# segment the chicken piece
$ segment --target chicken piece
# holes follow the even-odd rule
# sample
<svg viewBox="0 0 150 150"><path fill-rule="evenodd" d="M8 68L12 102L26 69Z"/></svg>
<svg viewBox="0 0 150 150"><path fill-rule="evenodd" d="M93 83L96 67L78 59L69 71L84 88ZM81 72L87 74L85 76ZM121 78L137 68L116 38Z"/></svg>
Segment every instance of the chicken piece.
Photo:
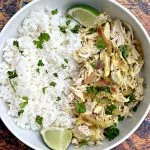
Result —
<svg viewBox="0 0 150 150"><path fill-rule="evenodd" d="M97 77L96 73L92 72L91 75L84 80L84 84L91 84L96 81Z"/></svg>
<svg viewBox="0 0 150 150"><path fill-rule="evenodd" d="M118 94L114 94L112 95L115 100L119 102L128 102L130 100L126 98L125 98L122 93L116 93Z"/></svg>
<svg viewBox="0 0 150 150"><path fill-rule="evenodd" d="M92 134L92 133L88 126L84 125L80 125L82 126L75 126L72 130L74 137L77 138L77 139L79 142L86 139L87 138L89 138Z"/></svg>
<svg viewBox="0 0 150 150"><path fill-rule="evenodd" d="M104 27L104 34L105 36L109 41L110 37L110 26L109 22L107 22Z"/></svg>

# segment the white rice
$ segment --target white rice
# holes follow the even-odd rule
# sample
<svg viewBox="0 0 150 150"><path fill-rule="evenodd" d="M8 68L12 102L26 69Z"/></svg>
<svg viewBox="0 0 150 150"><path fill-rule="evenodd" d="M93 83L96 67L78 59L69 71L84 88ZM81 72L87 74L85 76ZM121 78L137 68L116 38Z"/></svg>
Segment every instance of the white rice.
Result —
<svg viewBox="0 0 150 150"><path fill-rule="evenodd" d="M69 107L68 95L70 92L70 88L71 80L65 78L69 77L73 77L77 75L79 71L77 65L71 56L73 52L81 47L81 41L80 34L72 33L68 28L66 34L62 33L58 26L66 25L66 19L63 12L62 14L58 9L58 15L52 15L50 10L40 10L31 12L28 17L24 20L23 24L19 29L19 34L17 39L8 39L5 47L3 50L3 61L0 65L0 98L5 101L8 102L9 108L8 114L12 116L17 125L23 128L36 130L40 129L40 125L35 122L36 116L40 115L43 119L43 127L54 126L59 126L64 127L71 128L75 120L71 115L71 111L66 111ZM33 40L37 39L41 32L49 33L50 37L49 41L44 43L44 49L37 49L33 42ZM12 89L7 73L9 71L13 71L16 70L18 77L12 80L16 83L15 87L16 93ZM26 96L29 98L28 103L24 109L24 113L19 116L18 117L18 113L21 109L19 104L23 102L22 96ZM40 68L40 74L35 70L39 67L37 65L39 60L43 60L44 66ZM23 50L23 54L20 53L16 46L13 45L14 40L18 40L20 49ZM69 62L66 69L62 69L61 65L64 64L64 58L68 59ZM77 23L74 21L72 21L69 28L73 28ZM56 87L52 87L48 84L52 81L56 83ZM43 87L48 87L45 92L45 95L42 91ZM58 96L61 97L61 101L56 101ZM53 73L58 73L58 78L53 75Z"/></svg>

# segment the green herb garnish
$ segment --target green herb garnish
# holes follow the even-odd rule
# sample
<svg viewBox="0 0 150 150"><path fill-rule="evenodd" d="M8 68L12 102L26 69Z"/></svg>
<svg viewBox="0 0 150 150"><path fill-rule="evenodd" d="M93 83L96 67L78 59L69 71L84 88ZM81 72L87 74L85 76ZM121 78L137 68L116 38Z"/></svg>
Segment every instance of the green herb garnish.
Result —
<svg viewBox="0 0 150 150"><path fill-rule="evenodd" d="M41 33L39 37L38 36L38 40L34 40L34 42L33 40L34 46L35 44L38 49L42 49L43 47L43 43L49 40L50 38L49 34L47 33Z"/></svg>
<svg viewBox="0 0 150 150"><path fill-rule="evenodd" d="M67 27L65 26L59 26L61 32L66 33L66 31Z"/></svg>
<svg viewBox="0 0 150 150"><path fill-rule="evenodd" d="M37 65L40 66L44 66L44 62L43 64L42 60L39 60Z"/></svg>
<svg viewBox="0 0 150 150"><path fill-rule="evenodd" d="M96 64L94 63L90 63L91 66L95 69L96 68Z"/></svg>
<svg viewBox="0 0 150 150"><path fill-rule="evenodd" d="M49 82L49 85L55 87L56 85L56 83L55 82L51 82L50 84Z"/></svg>
<svg viewBox="0 0 150 150"><path fill-rule="evenodd" d="M78 113L82 113L86 112L86 110L85 103L77 103L76 106L76 110Z"/></svg>
<svg viewBox="0 0 150 150"><path fill-rule="evenodd" d="M80 29L80 25L75 25L75 27L71 29L71 32L74 33L78 33Z"/></svg>
<svg viewBox="0 0 150 150"><path fill-rule="evenodd" d="M90 94L97 94L97 90L92 86L91 87L87 87L86 90L87 93Z"/></svg>
<svg viewBox="0 0 150 150"><path fill-rule="evenodd" d="M43 118L42 117L38 115L39 116L36 116L35 122L40 125L42 125Z"/></svg>
<svg viewBox="0 0 150 150"><path fill-rule="evenodd" d="M111 105L106 107L105 113L108 115L112 115L114 110L116 109L116 106L112 104Z"/></svg>
<svg viewBox="0 0 150 150"><path fill-rule="evenodd" d="M98 31L97 30L96 28L90 28L89 30L89 34L92 34Z"/></svg>
<svg viewBox="0 0 150 150"><path fill-rule="evenodd" d="M52 74L56 77L58 77L58 74L56 73Z"/></svg>
<svg viewBox="0 0 150 150"><path fill-rule="evenodd" d="M110 88L111 87L96 87L97 92L104 91L110 93L111 93Z"/></svg>
<svg viewBox="0 0 150 150"><path fill-rule="evenodd" d="M56 101L60 101L61 99L62 98L58 96L56 100Z"/></svg>
<svg viewBox="0 0 150 150"><path fill-rule="evenodd" d="M122 46L119 47L119 49L121 53L124 58L127 58L129 54L128 55L128 51L127 47L122 45Z"/></svg>
<svg viewBox="0 0 150 150"><path fill-rule="evenodd" d="M40 73L40 69L38 68L35 70L39 73Z"/></svg>
<svg viewBox="0 0 150 150"><path fill-rule="evenodd" d="M120 115L118 117L118 121L123 121L125 117Z"/></svg>
<svg viewBox="0 0 150 150"><path fill-rule="evenodd" d="M66 64L67 63L68 65L68 59L65 58L64 60Z"/></svg>
<svg viewBox="0 0 150 150"><path fill-rule="evenodd" d="M119 131L118 128L115 127L117 126L113 125L109 127L104 129L104 136L110 140L108 141L112 140L119 135Z"/></svg>
<svg viewBox="0 0 150 150"><path fill-rule="evenodd" d="M43 88L42 89L43 94L45 94L47 87L45 87Z"/></svg>
<svg viewBox="0 0 150 150"><path fill-rule="evenodd" d="M9 79L10 84L14 92L16 93L15 85L14 82L11 81L11 79Z"/></svg>
<svg viewBox="0 0 150 150"><path fill-rule="evenodd" d="M14 71L9 71L7 72L9 79L12 79L18 77L17 72L16 74L16 70Z"/></svg>
<svg viewBox="0 0 150 150"><path fill-rule="evenodd" d="M86 140L81 140L79 143L79 147L81 147L89 144L88 143Z"/></svg>
<svg viewBox="0 0 150 150"><path fill-rule="evenodd" d="M52 10L51 13L53 15L59 14L58 13L58 9L54 9L56 10Z"/></svg>
<svg viewBox="0 0 150 150"><path fill-rule="evenodd" d="M135 101L135 97L136 98L134 94L133 93L127 96L125 96L125 98L129 98L129 101L124 104L129 104L134 101Z"/></svg>
<svg viewBox="0 0 150 150"><path fill-rule="evenodd" d="M103 38L98 37L97 41L96 42L96 47L99 49L105 49L106 47L106 46L103 40L101 39Z"/></svg>
<svg viewBox="0 0 150 150"><path fill-rule="evenodd" d="M66 23L67 26L69 26L71 22L71 20L67 20Z"/></svg>
<svg viewBox="0 0 150 150"><path fill-rule="evenodd" d="M66 69L67 66L63 64L61 65L62 69Z"/></svg>
<svg viewBox="0 0 150 150"><path fill-rule="evenodd" d="M24 110L20 110L18 113L18 117L19 116L24 113Z"/></svg>
<svg viewBox="0 0 150 150"><path fill-rule="evenodd" d="M74 18L69 14L64 15L67 17L65 18L72 19Z"/></svg>
<svg viewBox="0 0 150 150"><path fill-rule="evenodd" d="M25 108L25 107L28 103L28 97L24 96L26 97L22 97L23 101L24 99L25 101L19 104L19 105L21 109Z"/></svg>
<svg viewBox="0 0 150 150"><path fill-rule="evenodd" d="M13 45L17 47L19 50L19 42L17 40L13 42Z"/></svg>

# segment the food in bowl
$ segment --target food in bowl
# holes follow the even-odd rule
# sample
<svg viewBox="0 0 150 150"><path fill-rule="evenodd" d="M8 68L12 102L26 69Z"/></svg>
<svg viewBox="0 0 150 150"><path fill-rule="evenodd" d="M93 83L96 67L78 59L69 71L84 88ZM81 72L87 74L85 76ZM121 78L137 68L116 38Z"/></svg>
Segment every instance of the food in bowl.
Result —
<svg viewBox="0 0 150 150"><path fill-rule="evenodd" d="M18 37L7 40L6 45L3 50L3 61L0 65L1 75L1 80L0 95L1 99L7 102L9 107L9 113L18 126L26 129L41 130L42 135L44 140L48 146L54 149L58 149L62 146L66 150L71 140L73 144L80 146L85 145L91 145L98 144L106 138L111 140L119 135L118 123L128 116L132 116L131 110L135 111L140 102L143 100L143 79L140 72L144 63L142 50L139 42L135 39L131 26L120 20L114 20L105 13L101 13L90 6L78 5L69 9L66 14L57 9L53 10L40 10L31 12L19 28ZM52 135L57 135L58 143L54 143ZM62 145L63 138L70 136L69 137Z"/></svg>

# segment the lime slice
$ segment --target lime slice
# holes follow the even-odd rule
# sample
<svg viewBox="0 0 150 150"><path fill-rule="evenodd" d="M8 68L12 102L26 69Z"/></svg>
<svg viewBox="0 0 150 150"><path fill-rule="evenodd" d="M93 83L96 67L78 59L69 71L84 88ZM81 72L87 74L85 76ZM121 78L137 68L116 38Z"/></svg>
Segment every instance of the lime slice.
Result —
<svg viewBox="0 0 150 150"><path fill-rule="evenodd" d="M41 134L42 136L44 141L48 146L49 147L54 150L66 150L70 143L72 138L72 134L71 130L66 129L62 128L45 128L47 129L43 129L41 130Z"/></svg>
<svg viewBox="0 0 150 150"><path fill-rule="evenodd" d="M98 15L99 17L100 12L94 8L90 6L82 4L80 5L76 5L72 7L67 10L67 13L70 15L82 25L86 27L90 27L94 26L97 18Z"/></svg>

